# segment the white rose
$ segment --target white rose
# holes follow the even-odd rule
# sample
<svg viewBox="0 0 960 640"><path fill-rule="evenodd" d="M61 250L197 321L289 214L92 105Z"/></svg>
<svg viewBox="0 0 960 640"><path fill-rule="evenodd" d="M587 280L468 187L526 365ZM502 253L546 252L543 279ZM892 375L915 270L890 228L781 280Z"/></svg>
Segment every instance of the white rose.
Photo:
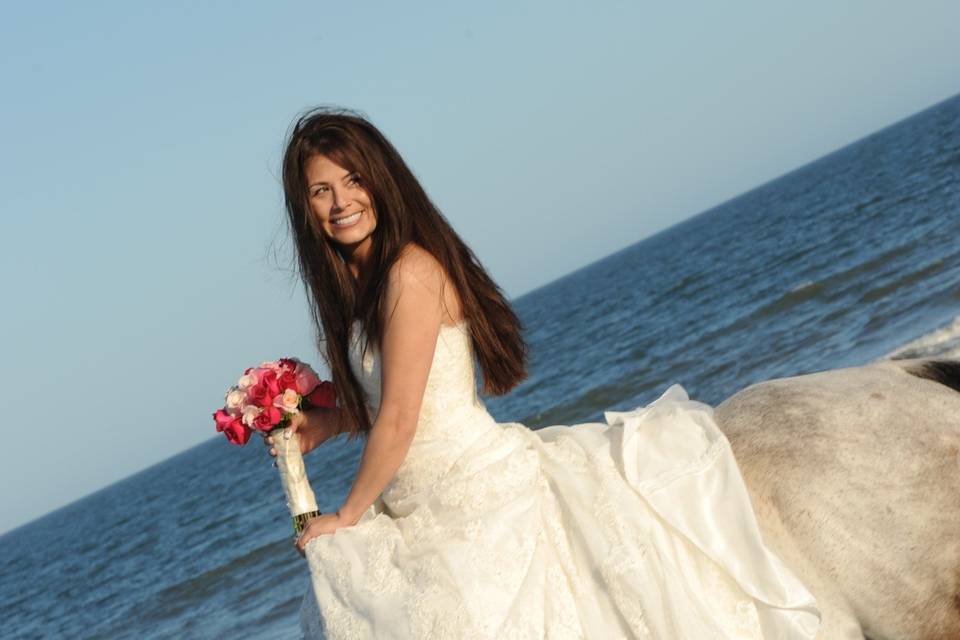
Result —
<svg viewBox="0 0 960 640"><path fill-rule="evenodd" d="M273 405L288 413L299 413L299 409L298 407L300 396L294 389L288 389L276 397Z"/></svg>
<svg viewBox="0 0 960 640"><path fill-rule="evenodd" d="M251 374L245 374L239 379L237 387L241 389L245 390L255 384L257 380L255 376Z"/></svg>
<svg viewBox="0 0 960 640"><path fill-rule="evenodd" d="M253 405L245 405L242 410L242 422L249 427L254 428L254 421L258 415L262 412L262 409Z"/></svg>
<svg viewBox="0 0 960 640"><path fill-rule="evenodd" d="M246 393L238 387L231 387L227 393L225 399L227 410L232 413L235 411L239 412L246 400Z"/></svg>

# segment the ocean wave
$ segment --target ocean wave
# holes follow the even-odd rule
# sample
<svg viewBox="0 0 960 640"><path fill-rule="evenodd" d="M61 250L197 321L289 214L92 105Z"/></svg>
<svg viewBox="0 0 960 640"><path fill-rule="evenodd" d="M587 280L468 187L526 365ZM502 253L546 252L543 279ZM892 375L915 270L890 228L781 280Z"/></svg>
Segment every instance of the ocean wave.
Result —
<svg viewBox="0 0 960 640"><path fill-rule="evenodd" d="M882 359L936 358L960 359L960 315L947 324L902 345L885 355Z"/></svg>

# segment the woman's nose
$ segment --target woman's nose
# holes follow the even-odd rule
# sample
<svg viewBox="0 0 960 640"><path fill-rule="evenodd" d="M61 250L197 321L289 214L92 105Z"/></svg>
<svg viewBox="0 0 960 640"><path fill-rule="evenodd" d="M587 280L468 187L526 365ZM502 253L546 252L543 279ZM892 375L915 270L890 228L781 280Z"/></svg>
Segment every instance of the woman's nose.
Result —
<svg viewBox="0 0 960 640"><path fill-rule="evenodd" d="M349 201L346 193L336 188L334 188L332 192L333 200L332 202L334 210L339 211L344 209Z"/></svg>

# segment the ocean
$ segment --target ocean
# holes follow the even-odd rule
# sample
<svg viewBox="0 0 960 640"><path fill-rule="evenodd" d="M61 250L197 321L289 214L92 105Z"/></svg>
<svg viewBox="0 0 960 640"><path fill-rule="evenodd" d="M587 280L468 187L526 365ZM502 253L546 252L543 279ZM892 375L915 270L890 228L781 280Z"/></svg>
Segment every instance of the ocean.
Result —
<svg viewBox="0 0 960 640"><path fill-rule="evenodd" d="M627 409L652 401L673 382L681 382L693 398L716 404L743 387L765 379L861 364L888 357L960 356L960 94L514 300L532 353L530 378L505 397L485 400L498 421L521 421L532 427L602 421L603 409ZM0 537L0 638L296 638L298 605L308 583L307 567L295 551L277 474L259 440L239 449L218 436ZM306 456L322 511L336 509L345 494L359 457L359 444L340 439ZM197 428L213 430L209 415L197 415Z"/></svg>

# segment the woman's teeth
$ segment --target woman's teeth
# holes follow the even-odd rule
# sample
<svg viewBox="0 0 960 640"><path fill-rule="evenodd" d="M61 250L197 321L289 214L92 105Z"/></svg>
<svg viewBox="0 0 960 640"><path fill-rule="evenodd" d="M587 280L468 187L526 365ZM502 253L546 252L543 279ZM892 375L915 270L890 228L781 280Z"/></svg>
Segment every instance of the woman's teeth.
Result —
<svg viewBox="0 0 960 640"><path fill-rule="evenodd" d="M348 216L336 219L331 221L332 224L342 226L351 224L357 220L361 216L362 211L357 212Z"/></svg>

